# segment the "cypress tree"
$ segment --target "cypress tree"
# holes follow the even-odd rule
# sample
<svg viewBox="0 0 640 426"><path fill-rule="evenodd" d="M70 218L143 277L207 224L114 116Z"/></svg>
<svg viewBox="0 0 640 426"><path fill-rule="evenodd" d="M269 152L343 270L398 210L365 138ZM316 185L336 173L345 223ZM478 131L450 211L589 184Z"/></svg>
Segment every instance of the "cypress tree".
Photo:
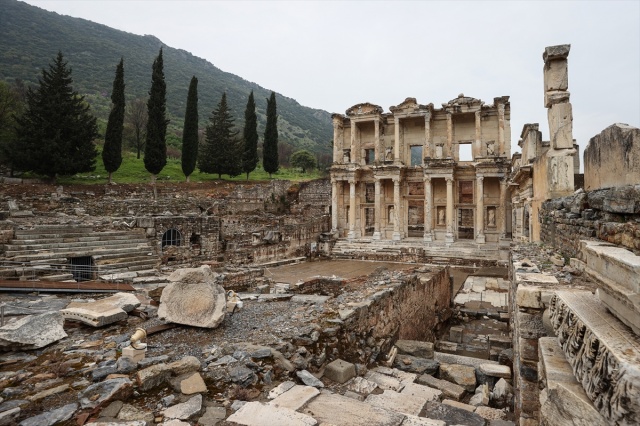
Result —
<svg viewBox="0 0 640 426"><path fill-rule="evenodd" d="M243 133L244 150L242 160L242 170L247 174L247 180L249 179L249 175L256 167L258 163L257 145L258 143L257 122L256 107L254 99L253 91L251 91L248 100L245 111L245 121Z"/></svg>
<svg viewBox="0 0 640 426"><path fill-rule="evenodd" d="M144 157L144 162L146 170L152 174L152 182L154 185L154 197L155 195L155 185L156 175L161 172L166 164L166 131L169 120L166 119L166 84L163 69L163 64L162 47L158 56L154 61L152 69L152 82L147 103L148 117L146 129L146 135Z"/></svg>
<svg viewBox="0 0 640 426"><path fill-rule="evenodd" d="M271 174L277 172L279 168L278 155L278 141L277 116L275 92L272 92L270 97L267 101L266 125L264 137L263 164L264 169L272 178Z"/></svg>
<svg viewBox="0 0 640 426"><path fill-rule="evenodd" d="M124 122L125 110L125 89L123 63L122 57L118 65L116 71L111 98L112 102L112 108L110 112L106 129L105 140L102 155L103 164L108 174L108 182L112 184L112 173L118 170L122 162L122 143Z"/></svg>
<svg viewBox="0 0 640 426"><path fill-rule="evenodd" d="M15 148L14 165L17 169L28 171L47 176L54 180L57 175L71 175L76 173L94 171L97 153L93 140L98 136L96 119L90 112L88 104L84 102L84 97L72 90L71 70L64 61L62 53L58 52L57 57L47 70L43 69L39 84L35 90L29 89L26 94L27 102L25 113L17 119L17 136Z"/></svg>
<svg viewBox="0 0 640 426"><path fill-rule="evenodd" d="M186 178L186 181L189 182L189 178L195 168L198 155L198 108L197 79L194 75L191 80L188 92L187 103L184 123L182 147L182 170Z"/></svg>
<svg viewBox="0 0 640 426"><path fill-rule="evenodd" d="M218 174L219 179L223 173L233 177L238 175L242 172L241 161L241 151L242 147L241 140L238 136L238 131L234 129L234 122L227 104L226 97L226 93L223 93L221 100L216 109L212 113L209 124L206 129L205 143L199 157L198 166L200 171L206 173Z"/></svg>

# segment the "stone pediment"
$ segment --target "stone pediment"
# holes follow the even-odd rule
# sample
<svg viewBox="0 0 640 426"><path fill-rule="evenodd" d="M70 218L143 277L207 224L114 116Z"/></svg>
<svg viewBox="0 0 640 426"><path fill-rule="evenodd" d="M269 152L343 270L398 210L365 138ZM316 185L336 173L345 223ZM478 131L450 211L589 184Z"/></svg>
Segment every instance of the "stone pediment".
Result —
<svg viewBox="0 0 640 426"><path fill-rule="evenodd" d="M350 117L359 116L371 115L382 114L384 109L380 106L367 102L363 103L357 104L346 110L346 115Z"/></svg>
<svg viewBox="0 0 640 426"><path fill-rule="evenodd" d="M418 104L416 98L408 97L403 102L396 106L392 106L389 108L391 112L396 113L412 113L417 112L423 110L430 110L432 107L432 105L424 105Z"/></svg>
<svg viewBox="0 0 640 426"><path fill-rule="evenodd" d="M474 107L481 107L485 103L479 99L471 97L466 96L461 93L458 97L453 99L446 103L442 104L443 108L447 109L452 108L460 108L464 106L469 108Z"/></svg>

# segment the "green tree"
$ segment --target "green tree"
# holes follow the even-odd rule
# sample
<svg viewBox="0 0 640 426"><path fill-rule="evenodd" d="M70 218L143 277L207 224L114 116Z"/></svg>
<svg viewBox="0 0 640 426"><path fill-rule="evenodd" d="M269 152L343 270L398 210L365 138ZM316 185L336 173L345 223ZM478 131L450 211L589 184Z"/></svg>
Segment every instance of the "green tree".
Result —
<svg viewBox="0 0 640 426"><path fill-rule="evenodd" d="M187 103L184 122L182 146L182 170L188 183L191 175L195 168L198 155L198 99L197 88L198 80L194 75L191 80L188 92Z"/></svg>
<svg viewBox="0 0 640 426"><path fill-rule="evenodd" d="M279 168L278 155L278 141L277 118L277 113L275 92L272 92L270 97L267 101L266 125L264 137L263 166L264 170L272 177L272 173L277 172Z"/></svg>
<svg viewBox="0 0 640 426"><path fill-rule="evenodd" d="M7 166L13 171L13 167L12 154L17 143L16 124L16 116L20 115L24 109L25 103L24 92L21 88L21 81L18 81L12 86L3 81L0 81L0 164Z"/></svg>
<svg viewBox="0 0 640 426"><path fill-rule="evenodd" d="M72 175L76 173L94 171L97 153L93 140L97 137L96 119L90 112L89 107L84 101L84 97L72 90L71 70L64 61L63 54L59 52L48 70L43 69L39 84L35 90L29 89L26 94L27 104L25 113L17 119L17 143L15 147L14 166L18 169L44 175L54 180L57 175Z"/></svg>
<svg viewBox="0 0 640 426"><path fill-rule="evenodd" d="M112 176L113 172L117 171L122 162L122 144L124 123L125 111L125 89L124 76L123 61L122 57L116 69L116 72L111 97L112 105L107 124L105 136L105 141L102 153L102 158L104 166L108 174L108 182L112 184Z"/></svg>
<svg viewBox="0 0 640 426"><path fill-rule="evenodd" d="M248 100L245 111L245 120L243 132L243 136L244 148L242 160L242 171L245 172L247 176L247 180L249 179L249 175L256 167L259 161L257 151L258 143L257 122L256 107L254 99L253 91L251 91Z"/></svg>
<svg viewBox="0 0 640 426"><path fill-rule="evenodd" d="M302 150L294 153L290 158L290 164L294 167L298 167L302 169L302 173L306 173L307 170L313 170L316 166L316 159L314 155L310 152L306 150Z"/></svg>
<svg viewBox="0 0 640 426"><path fill-rule="evenodd" d="M166 119L166 84L163 69L163 64L162 47L158 56L154 61L152 69L152 81L147 104L148 117L146 129L146 134L144 158L145 169L152 174L152 182L154 185L154 197L156 196L155 189L156 174L160 173L166 164L166 131L169 120Z"/></svg>
<svg viewBox="0 0 640 426"><path fill-rule="evenodd" d="M209 124L206 129L206 134L204 146L200 153L198 164L199 170L205 173L217 174L220 179L223 173L231 176L237 176L242 173L241 160L242 141L238 136L238 131L234 129L234 122L229 109L226 98L226 93L223 93L221 100L216 109L212 113Z"/></svg>

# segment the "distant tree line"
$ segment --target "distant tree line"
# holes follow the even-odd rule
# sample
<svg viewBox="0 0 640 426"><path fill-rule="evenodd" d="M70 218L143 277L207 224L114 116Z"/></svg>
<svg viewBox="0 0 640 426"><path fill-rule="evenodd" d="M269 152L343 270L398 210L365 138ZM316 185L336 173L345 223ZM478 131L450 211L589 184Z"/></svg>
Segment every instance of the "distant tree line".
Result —
<svg viewBox="0 0 640 426"><path fill-rule="evenodd" d="M29 87L26 91L18 80L13 87L0 81L0 164L14 171L35 173L55 180L57 176L65 176L94 171L98 152L95 142L99 137L97 121L84 97L72 89L72 70L65 61L61 51L47 69L43 69L36 88ZM111 109L106 127L101 157L110 182L122 163L123 138L128 133L139 160L142 151L145 168L151 175L152 183L167 163L167 136L166 87L162 47L152 66L151 85L148 98L125 101L125 66L123 58L117 63L111 96ZM256 104L252 90L247 100L242 133L237 129L224 92L218 105L212 112L202 139L198 123L198 79L193 75L188 92L182 138L182 169L187 181L197 165L200 172L234 177L244 173L248 179L259 163ZM279 170L281 157L278 152L277 110L275 92L266 101L267 122L262 146L262 167L271 176ZM307 162L300 166L304 170L313 167Z"/></svg>

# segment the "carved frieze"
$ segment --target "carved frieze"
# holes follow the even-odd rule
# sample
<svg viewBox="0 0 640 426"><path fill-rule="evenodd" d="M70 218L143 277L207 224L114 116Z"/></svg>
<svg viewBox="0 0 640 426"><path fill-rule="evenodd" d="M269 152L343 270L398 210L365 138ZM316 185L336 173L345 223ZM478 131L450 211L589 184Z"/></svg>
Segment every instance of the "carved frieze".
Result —
<svg viewBox="0 0 640 426"><path fill-rule="evenodd" d="M607 311L597 298L589 292L557 291L550 301L551 322L564 353L573 370L575 377L581 384L594 406L612 425L640 425L640 340Z"/></svg>

